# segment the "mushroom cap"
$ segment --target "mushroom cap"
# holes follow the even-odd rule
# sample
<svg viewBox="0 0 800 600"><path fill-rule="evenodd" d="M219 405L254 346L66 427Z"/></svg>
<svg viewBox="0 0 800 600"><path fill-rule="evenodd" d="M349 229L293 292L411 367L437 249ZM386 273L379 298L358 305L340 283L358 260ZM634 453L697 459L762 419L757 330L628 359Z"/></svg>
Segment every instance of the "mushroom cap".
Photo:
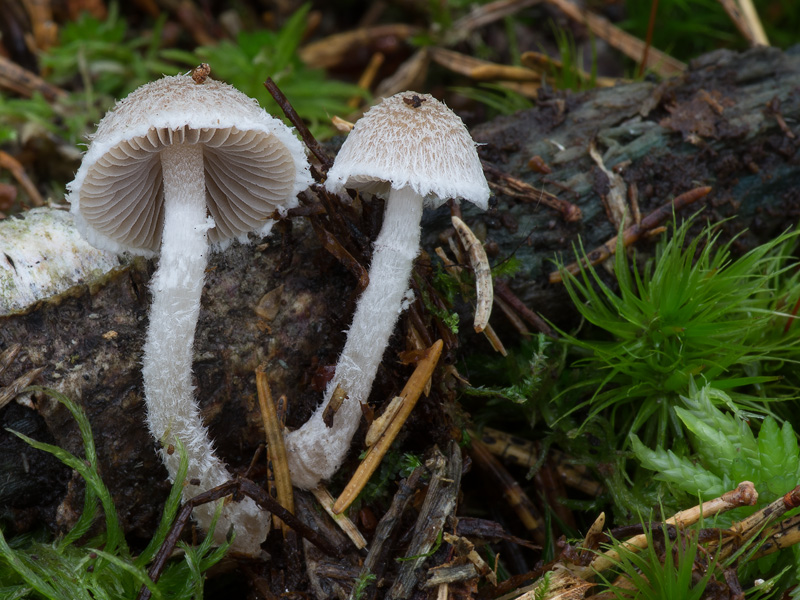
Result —
<svg viewBox="0 0 800 600"><path fill-rule="evenodd" d="M209 79L198 85L188 75L169 76L144 85L117 104L101 121L74 180L68 186L68 200L80 231L95 246L107 250L153 256L160 248L164 198L160 152L168 145L177 143L202 144L207 208L216 225L208 231L209 242L222 247L234 239L245 241L249 232L267 234L274 223L269 215L298 205L296 195L312 182L303 146L284 123L270 116L252 99L229 85Z"/></svg>
<svg viewBox="0 0 800 600"><path fill-rule="evenodd" d="M476 149L476 145L461 119L443 103L428 95L408 91L391 96L371 108L358 120L342 146L328 175L325 188L334 193L339 193L345 187L386 197L391 189L397 190L408 186L425 199L425 206L437 207L450 198L468 200L484 210L488 207L489 190Z"/></svg>

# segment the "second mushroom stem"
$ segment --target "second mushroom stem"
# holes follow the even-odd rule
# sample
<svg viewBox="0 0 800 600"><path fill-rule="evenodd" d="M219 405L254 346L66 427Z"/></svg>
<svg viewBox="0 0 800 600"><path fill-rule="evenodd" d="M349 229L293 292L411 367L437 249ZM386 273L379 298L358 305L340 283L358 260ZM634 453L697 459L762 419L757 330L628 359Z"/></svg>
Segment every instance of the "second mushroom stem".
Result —
<svg viewBox="0 0 800 600"><path fill-rule="evenodd" d="M343 462L361 418L361 403L367 401L376 373L389 339L402 309L402 303L407 290L413 262L419 250L421 217L423 207L422 198L409 187L398 191L392 190L386 202L383 224L375 244L369 275L369 284L359 299L345 345L337 363L334 377L327 387L322 404L302 427L286 436L287 450L293 485L311 490L322 480L330 478ZM332 427L328 428L323 420L324 408L338 385L345 392L346 398L336 413Z"/></svg>
<svg viewBox="0 0 800 600"><path fill-rule="evenodd" d="M175 477L181 460L175 447L177 439L183 444L188 460L188 470L183 495L186 499L226 482L231 478L224 464L215 454L195 400L191 373L195 327L199 312L208 252L207 231L213 225L206 212L202 148L198 145L180 144L165 148L161 156L164 185L164 219L162 244L158 267L150 283L152 299L147 337L144 348L143 375L149 426L153 437L162 442L161 455L172 481ZM262 540L268 532L269 518L251 499L246 499L233 510L226 508L217 524L215 537L219 543L224 540L230 526L234 525L238 535L244 539L246 532L263 532ZM214 504L205 504L195 509L194 514L203 529L208 529L215 510Z"/></svg>

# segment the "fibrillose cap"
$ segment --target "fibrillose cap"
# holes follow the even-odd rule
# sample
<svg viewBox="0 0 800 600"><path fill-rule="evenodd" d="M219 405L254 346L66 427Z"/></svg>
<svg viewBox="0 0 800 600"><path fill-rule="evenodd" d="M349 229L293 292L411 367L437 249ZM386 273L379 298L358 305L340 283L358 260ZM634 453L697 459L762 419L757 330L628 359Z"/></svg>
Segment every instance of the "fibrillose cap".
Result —
<svg viewBox="0 0 800 600"><path fill-rule="evenodd" d="M461 119L444 104L427 94L419 94L408 91L389 97L366 112L357 122L345 141L327 178L326 186L329 191L339 194L344 187L368 192L385 197L391 189L409 187L425 198L426 206L437 207L450 198L467 200L486 210L490 193L476 150L476 146Z"/></svg>
<svg viewBox="0 0 800 600"><path fill-rule="evenodd" d="M267 234L272 225L271 214L297 205L296 195L311 183L308 164L302 145L282 122L270 116L253 100L231 86L209 79L198 85L188 76L180 75L160 79L139 88L117 104L101 121L74 181L69 184L68 200L80 231L93 245L107 250L152 256L159 251L163 221L163 192L160 151L172 143L202 144L207 207L216 224L208 233L210 242L223 246L232 239L245 240L249 232Z"/></svg>

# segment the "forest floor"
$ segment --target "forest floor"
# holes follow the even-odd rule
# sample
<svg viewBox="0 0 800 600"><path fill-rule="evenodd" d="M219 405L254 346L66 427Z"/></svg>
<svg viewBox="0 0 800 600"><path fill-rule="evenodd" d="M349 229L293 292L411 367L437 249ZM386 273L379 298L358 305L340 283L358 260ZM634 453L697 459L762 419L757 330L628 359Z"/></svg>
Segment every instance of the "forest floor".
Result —
<svg viewBox="0 0 800 600"><path fill-rule="evenodd" d="M800 582L800 467L798 397L800 274L794 225L800 212L800 58L800 9L777 1L756 4L763 21L742 1L592 3L580 7L565 0L314 2L237 3L143 0L119 4L98 0L8 1L0 8L0 230L32 210L65 209L65 193L96 123L120 99L148 81L210 64L210 75L238 88L302 133L318 180L266 241L220 253L209 266L194 354L198 393L218 449L239 477L211 498L251 496L281 516L256 557L216 550L179 507L180 486L170 488L145 426L140 357L153 263L135 259L72 292L0 315L0 405L4 426L31 436L22 441L6 431L0 441L5 483L0 489L0 598L486 598L794 598ZM442 99L473 131L493 197L487 214L452 203L424 219L423 247L410 282L414 295L387 350L354 444L347 461L327 487L292 493L276 439L311 415L339 354L380 226L381 208L328 194L320 185L343 139L374 100L408 90ZM22 470L29 443L56 456ZM354 487L359 492L336 518L324 513ZM473 319L489 306L492 320L473 334ZM110 329L81 334L83 317ZM487 295L486 274L493 279L494 299ZM264 87L270 77L284 97ZM0 247L9 258L10 232Z"/></svg>

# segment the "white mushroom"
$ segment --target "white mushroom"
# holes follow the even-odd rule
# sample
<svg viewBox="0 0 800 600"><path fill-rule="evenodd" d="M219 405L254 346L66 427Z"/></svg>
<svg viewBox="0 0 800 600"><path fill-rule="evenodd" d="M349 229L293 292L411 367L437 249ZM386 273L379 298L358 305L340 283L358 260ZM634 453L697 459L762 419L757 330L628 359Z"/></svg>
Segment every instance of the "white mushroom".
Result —
<svg viewBox="0 0 800 600"><path fill-rule="evenodd" d="M361 416L361 403L367 401L378 366L400 313L403 298L406 293L413 262L419 250L422 205L437 207L448 199L466 199L486 210L490 193L474 143L461 119L446 106L429 95L404 92L391 97L370 109L355 125L342 147L328 175L326 189L339 194L345 187L371 193L386 198L383 226L375 243L369 274L369 285L359 299L344 349L337 363L334 377L327 387L323 403L303 427L286 435L287 452L293 483L302 488L313 488L322 480L332 476L344 460ZM323 410L338 385L347 394L329 429L323 421Z"/></svg>
<svg viewBox="0 0 800 600"><path fill-rule="evenodd" d="M256 102L230 86L209 79L199 85L188 76L174 76L146 84L117 104L101 121L74 181L69 186L69 200L79 230L95 247L150 257L159 254L159 264L150 284L152 302L143 360L143 374L149 430L162 447L161 455L172 480L177 472L180 455L167 449L181 440L190 461L183 498L189 498L231 479L225 464L216 456L196 403L192 381L193 345L209 245L223 247L235 239L245 242L250 231L265 236L273 226L272 213L297 205L296 195L311 183L308 163L302 146L286 125L266 114ZM237 534L234 549L254 556L269 530L269 517L251 499L227 504L214 532L220 542L233 525ZM193 512L200 526L208 529L215 506L203 505Z"/></svg>

